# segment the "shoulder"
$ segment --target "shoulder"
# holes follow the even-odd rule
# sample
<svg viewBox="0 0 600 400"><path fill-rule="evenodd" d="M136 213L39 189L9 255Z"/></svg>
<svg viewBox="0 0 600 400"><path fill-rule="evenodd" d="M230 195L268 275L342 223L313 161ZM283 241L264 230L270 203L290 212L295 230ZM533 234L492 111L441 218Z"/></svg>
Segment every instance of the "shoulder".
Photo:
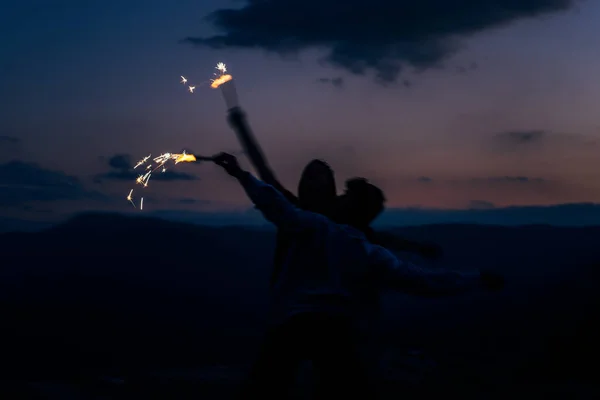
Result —
<svg viewBox="0 0 600 400"><path fill-rule="evenodd" d="M333 230L341 235L346 236L344 237L352 238L366 242L369 242L364 232L360 230L349 225L337 223L330 220L330 225Z"/></svg>
<svg viewBox="0 0 600 400"><path fill-rule="evenodd" d="M327 217L321 214L310 211L304 210L303 209L293 205L289 208L294 210L297 219L304 222L305 227L310 227L310 230L317 230L323 233L326 232L334 232L336 228L335 224Z"/></svg>
<svg viewBox="0 0 600 400"><path fill-rule="evenodd" d="M397 257L390 251L384 247L375 244L367 243L367 247L369 252L370 260L375 264L382 264L393 265L395 266L400 263Z"/></svg>

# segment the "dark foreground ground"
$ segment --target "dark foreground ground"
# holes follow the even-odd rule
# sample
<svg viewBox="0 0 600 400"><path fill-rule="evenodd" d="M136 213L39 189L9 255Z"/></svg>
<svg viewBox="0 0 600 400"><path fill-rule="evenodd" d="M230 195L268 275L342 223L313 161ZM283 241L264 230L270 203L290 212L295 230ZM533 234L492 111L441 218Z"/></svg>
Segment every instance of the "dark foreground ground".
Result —
<svg viewBox="0 0 600 400"><path fill-rule="evenodd" d="M238 228L209 228L157 220L104 215L85 215L46 232L0 235L0 294L0 369L1 377L0 398L79 399L228 399L250 364L263 330L266 286L273 245L273 231ZM598 318L599 312L600 228L500 227L444 225L400 229L405 236L439 242L446 250L444 259L433 265L467 269L483 265L501 270L507 277L508 287L502 294L475 294L447 299L427 300L387 293L381 335L385 350L381 390L388 399L449 398L497 399L509 397L583 399L599 397L596 362L600 359ZM299 398L310 390L310 373L299 374Z"/></svg>

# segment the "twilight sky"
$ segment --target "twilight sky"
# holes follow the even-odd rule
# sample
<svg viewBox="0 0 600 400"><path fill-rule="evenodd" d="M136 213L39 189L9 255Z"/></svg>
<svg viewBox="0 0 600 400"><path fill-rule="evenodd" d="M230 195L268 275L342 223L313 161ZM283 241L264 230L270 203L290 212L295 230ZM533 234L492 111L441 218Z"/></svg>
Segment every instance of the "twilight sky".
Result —
<svg viewBox="0 0 600 400"><path fill-rule="evenodd" d="M204 155L241 149L225 120L225 105L219 91L199 84L209 79L218 60L226 63L235 79L240 101L265 152L283 183L295 190L303 165L313 158L324 158L335 170L340 190L346 178L363 175L385 189L389 207L479 208L600 201L600 82L596 77L600 67L600 2L592 0L472 0L368 1L298 0L226 1L222 0L40 1L19 0L3 5L0 17L0 207L3 216L34 218L86 210L133 210L124 198L132 187L127 159L187 148ZM249 203L236 183L213 165L178 165L164 180L151 182L145 193L146 209L209 211L247 208ZM178 82L181 74L199 85L192 95Z"/></svg>

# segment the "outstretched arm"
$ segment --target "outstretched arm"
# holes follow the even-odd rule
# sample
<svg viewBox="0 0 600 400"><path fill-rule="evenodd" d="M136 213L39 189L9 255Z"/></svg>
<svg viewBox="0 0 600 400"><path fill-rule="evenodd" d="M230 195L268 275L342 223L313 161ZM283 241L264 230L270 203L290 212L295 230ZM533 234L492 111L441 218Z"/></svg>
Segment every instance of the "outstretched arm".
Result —
<svg viewBox="0 0 600 400"><path fill-rule="evenodd" d="M257 179L248 172L241 169L235 157L225 153L221 153L213 158L214 162L225 169L230 175L236 178L240 182L249 198L264 216L268 220L274 224L279 228L287 231L298 232L322 228L331 223L326 217L316 213L305 211L297 207L292 203L282 194L273 187Z"/></svg>
<svg viewBox="0 0 600 400"><path fill-rule="evenodd" d="M302 210L289 201L286 197L272 186L258 180L248 172L244 172L238 179L250 199L264 216L268 220L274 224L279 228L291 232L299 232L316 229L327 224L327 218L319 214Z"/></svg>
<svg viewBox="0 0 600 400"><path fill-rule="evenodd" d="M274 187L290 201L297 204L297 197L292 193L283 187L268 164L266 159L262 151L251 130L244 114L239 107L235 107L229 110L228 121L236 133L241 143L243 148L262 181Z"/></svg>
<svg viewBox="0 0 600 400"><path fill-rule="evenodd" d="M445 296L458 294L480 288L492 288L486 280L485 275L478 272L468 273L438 269L434 270L423 268L411 263L400 260L387 250L380 246L373 246L370 253L372 265L375 269L380 281L389 288L411 294L429 297Z"/></svg>
<svg viewBox="0 0 600 400"><path fill-rule="evenodd" d="M442 253L442 249L438 246L434 244L416 242L395 235L389 232L374 232L372 237L374 243L391 250L396 251L415 253L425 258L434 259L441 257Z"/></svg>

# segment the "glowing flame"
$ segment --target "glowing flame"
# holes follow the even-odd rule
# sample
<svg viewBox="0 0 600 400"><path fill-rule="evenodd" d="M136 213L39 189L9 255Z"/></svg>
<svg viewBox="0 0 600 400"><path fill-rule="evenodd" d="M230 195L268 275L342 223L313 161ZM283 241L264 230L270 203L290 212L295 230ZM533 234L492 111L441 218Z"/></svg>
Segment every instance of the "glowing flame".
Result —
<svg viewBox="0 0 600 400"><path fill-rule="evenodd" d="M182 154L178 154L174 161L176 165L177 164L181 162L194 162L196 161L196 157L192 154L186 154L185 152Z"/></svg>
<svg viewBox="0 0 600 400"><path fill-rule="evenodd" d="M227 74L228 75L223 75L218 78L213 80L211 85L211 89L212 88L216 89L217 88L223 84L227 82L232 80L232 76Z"/></svg>
<svg viewBox="0 0 600 400"><path fill-rule="evenodd" d="M228 74L226 74L227 70L227 68L225 64L221 62L219 62L216 67L216 68L220 73L217 78L212 80L212 82L211 87L215 89L227 82L232 80L232 76Z"/></svg>

